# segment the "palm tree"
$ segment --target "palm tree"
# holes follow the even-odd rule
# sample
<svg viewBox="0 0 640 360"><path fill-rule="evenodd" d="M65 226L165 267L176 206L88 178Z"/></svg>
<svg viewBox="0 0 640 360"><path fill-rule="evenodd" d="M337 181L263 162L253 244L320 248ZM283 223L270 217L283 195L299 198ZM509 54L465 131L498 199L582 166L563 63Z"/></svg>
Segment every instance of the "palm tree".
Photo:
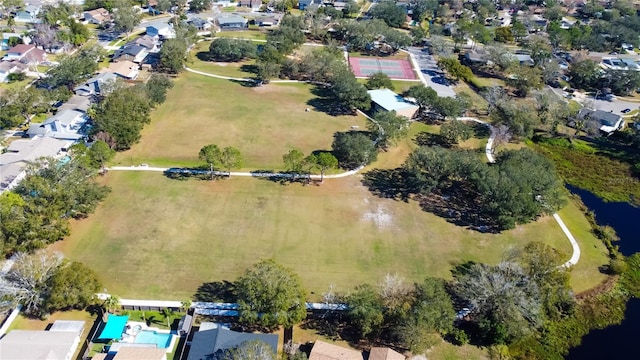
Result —
<svg viewBox="0 0 640 360"><path fill-rule="evenodd" d="M169 308L163 308L161 311L162 315L164 316L167 321L167 326L170 330L171 327L170 322L170 318L173 313L173 310Z"/></svg>
<svg viewBox="0 0 640 360"><path fill-rule="evenodd" d="M120 303L120 299L118 296L114 295L110 295L105 301L103 305L106 309L107 311L111 313L113 308L114 310Z"/></svg>
<svg viewBox="0 0 640 360"><path fill-rule="evenodd" d="M186 300L181 302L181 309L186 312L189 310L192 304L193 303L189 300Z"/></svg>

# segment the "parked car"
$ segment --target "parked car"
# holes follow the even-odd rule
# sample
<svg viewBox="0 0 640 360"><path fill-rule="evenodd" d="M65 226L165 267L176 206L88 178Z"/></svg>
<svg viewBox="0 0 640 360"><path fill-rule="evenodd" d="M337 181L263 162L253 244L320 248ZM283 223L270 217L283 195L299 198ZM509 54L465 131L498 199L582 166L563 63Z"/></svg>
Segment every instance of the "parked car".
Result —
<svg viewBox="0 0 640 360"><path fill-rule="evenodd" d="M627 108L623 110L622 109L621 113L626 114L632 111L631 110L630 108L629 108Z"/></svg>

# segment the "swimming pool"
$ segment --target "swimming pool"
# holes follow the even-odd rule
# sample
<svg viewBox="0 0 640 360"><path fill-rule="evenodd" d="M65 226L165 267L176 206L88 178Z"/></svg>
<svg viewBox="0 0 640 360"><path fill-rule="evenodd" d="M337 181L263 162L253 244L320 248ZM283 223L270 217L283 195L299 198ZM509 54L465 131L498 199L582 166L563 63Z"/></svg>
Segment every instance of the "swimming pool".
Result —
<svg viewBox="0 0 640 360"><path fill-rule="evenodd" d="M168 333L163 333L154 331L146 330L142 330L136 335L134 343L143 344L156 344L158 348L169 348L172 338L172 334Z"/></svg>

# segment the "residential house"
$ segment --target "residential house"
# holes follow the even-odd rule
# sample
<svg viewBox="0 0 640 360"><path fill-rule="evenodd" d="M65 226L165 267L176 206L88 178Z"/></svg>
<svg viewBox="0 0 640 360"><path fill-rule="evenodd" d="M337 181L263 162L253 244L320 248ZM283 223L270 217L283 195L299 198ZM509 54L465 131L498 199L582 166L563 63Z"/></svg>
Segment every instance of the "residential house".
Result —
<svg viewBox="0 0 640 360"><path fill-rule="evenodd" d="M238 2L238 6L241 7L245 7L250 9L255 12L259 10L260 9L262 5L262 1L260 0L239 0Z"/></svg>
<svg viewBox="0 0 640 360"><path fill-rule="evenodd" d="M316 0L299 0L298 3L298 7L300 10L304 10L309 6L312 4L316 3Z"/></svg>
<svg viewBox="0 0 640 360"><path fill-rule="evenodd" d="M6 32L2 34L2 41L0 44L0 50L5 51L3 50L7 50L11 48L10 44L9 46L10 39L15 38L20 39L23 44L30 44L32 40L29 36L23 34Z"/></svg>
<svg viewBox="0 0 640 360"><path fill-rule="evenodd" d="M157 15L161 13L157 9L158 1L156 0L147 0L147 9L150 15Z"/></svg>
<svg viewBox="0 0 640 360"><path fill-rule="evenodd" d="M146 35L154 37L158 37L161 39L172 39L176 37L175 30L171 24L166 23L164 24L160 24L146 27Z"/></svg>
<svg viewBox="0 0 640 360"><path fill-rule="evenodd" d="M16 61L2 61L0 64L0 83L7 82L10 74L18 73L22 73L28 70L26 65Z"/></svg>
<svg viewBox="0 0 640 360"><path fill-rule="evenodd" d="M224 15L217 18L216 20L221 30L233 30L244 29L248 27L248 21L244 17L237 15Z"/></svg>
<svg viewBox="0 0 640 360"><path fill-rule="evenodd" d="M110 64L107 71L115 74L127 80L134 80L138 77L139 71L139 65L131 61L125 60L124 61L120 61Z"/></svg>
<svg viewBox="0 0 640 360"><path fill-rule="evenodd" d="M166 354L166 350L161 348L140 347L135 345L142 345L140 344L126 344L127 346L119 347L118 351L114 353L112 352L95 354L92 358L92 360L167 360Z"/></svg>
<svg viewBox="0 0 640 360"><path fill-rule="evenodd" d="M41 10L41 7L33 5L29 5L25 7L25 9L17 12L13 20L17 23L39 23L42 21L38 17Z"/></svg>
<svg viewBox="0 0 640 360"><path fill-rule="evenodd" d="M535 65L535 63L529 54L514 54L515 59L519 62L520 65L533 66Z"/></svg>
<svg viewBox="0 0 640 360"><path fill-rule="evenodd" d="M562 17L560 24L560 28L567 30L571 28L575 25L576 21L577 20L573 20L566 17Z"/></svg>
<svg viewBox="0 0 640 360"><path fill-rule="evenodd" d="M368 91L372 101L372 106L375 111L395 111L397 115L403 116L409 119L413 118L419 107L413 103L406 100L401 96L388 89L377 89Z"/></svg>
<svg viewBox="0 0 640 360"><path fill-rule="evenodd" d="M145 57L149 54L149 52L146 47L133 43L128 43L121 48L115 51L112 57L113 61L120 61L127 60L132 61L136 63L140 63L144 61Z"/></svg>
<svg viewBox="0 0 640 360"><path fill-rule="evenodd" d="M93 24L100 25L111 21L111 15L108 10L103 8L100 8L84 12L84 17L85 21Z"/></svg>
<svg viewBox="0 0 640 360"><path fill-rule="evenodd" d="M87 96L100 95L108 91L113 85L117 79L117 75L113 73L109 72L103 72L91 78L81 85L74 88L74 94L82 96Z"/></svg>
<svg viewBox="0 0 640 360"><path fill-rule="evenodd" d="M153 36L145 35L143 36L138 38L128 43L130 43L142 46L147 49L148 52L151 53L158 52L160 47L159 46L158 38Z"/></svg>
<svg viewBox="0 0 640 360"><path fill-rule="evenodd" d="M67 360L71 360L80 342L80 338L84 325L84 321L55 321L51 328L47 331L17 330L12 330L0 340L0 355L3 359L20 360L50 360L54 359Z"/></svg>
<svg viewBox="0 0 640 360"><path fill-rule="evenodd" d="M212 24L208 21L204 19L195 17L187 21L188 24L193 26L194 27L200 32L210 31Z"/></svg>
<svg viewBox="0 0 640 360"><path fill-rule="evenodd" d="M405 356L389 348L383 347L374 347L371 348L368 360L405 360L406 358Z"/></svg>
<svg viewBox="0 0 640 360"><path fill-rule="evenodd" d="M214 323L203 322L200 326L199 330L194 334L187 360L204 360L209 359L217 352L236 347L247 341L257 340L265 342L271 347L274 352L277 352L278 339L278 335L270 334L258 334L237 332L221 327Z"/></svg>
<svg viewBox="0 0 640 360"><path fill-rule="evenodd" d="M586 121L585 128L593 127L608 135L618 130L623 128L624 124L623 118L619 115L601 110L591 110L582 108L576 117L576 120L582 120Z"/></svg>
<svg viewBox="0 0 640 360"><path fill-rule="evenodd" d="M18 44L7 51L6 55L1 59L7 61L19 61L25 64L36 63L40 63L46 61L46 52L42 50L37 48L33 45L22 44Z"/></svg>
<svg viewBox="0 0 640 360"><path fill-rule="evenodd" d="M256 25L262 27L274 26L278 24L279 22L278 18L274 16L261 16L254 19L255 26Z"/></svg>
<svg viewBox="0 0 640 360"><path fill-rule="evenodd" d="M631 70L636 71L640 71L640 61L636 61L632 59L626 58L606 57L601 60L600 66L612 70L622 70L626 71Z"/></svg>
<svg viewBox="0 0 640 360"><path fill-rule="evenodd" d="M30 139L21 139L11 142L7 148L5 153L0 154L0 192L14 188L26 175L25 169L28 163L32 162L41 157L60 157L73 143L72 141L55 139L50 137L44 137L38 136ZM0 354L3 358L14 359L7 355L5 358L4 347L5 343L1 342L8 337L6 335L0 342ZM28 357L21 357L18 359L31 359Z"/></svg>
<svg viewBox="0 0 640 360"><path fill-rule="evenodd" d="M312 349L309 355L308 360L364 360L363 354L359 351L346 348L328 343L318 340L316 340Z"/></svg>
<svg viewBox="0 0 640 360"><path fill-rule="evenodd" d="M85 136L79 132L87 121L86 113L75 110L65 110L60 112L41 123L32 124L27 132L28 137L43 136L59 139L70 140L76 141L81 139Z"/></svg>

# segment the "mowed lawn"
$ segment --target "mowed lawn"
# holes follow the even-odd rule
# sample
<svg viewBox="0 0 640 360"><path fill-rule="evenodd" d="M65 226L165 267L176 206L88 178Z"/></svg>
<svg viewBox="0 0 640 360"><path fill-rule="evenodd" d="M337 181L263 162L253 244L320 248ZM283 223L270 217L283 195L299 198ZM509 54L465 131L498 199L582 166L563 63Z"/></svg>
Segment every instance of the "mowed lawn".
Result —
<svg viewBox="0 0 640 360"><path fill-rule="evenodd" d="M282 185L266 180L234 178L212 182L197 180L181 181L168 179L159 173L111 171L103 180L114 190L96 212L87 219L73 223L72 236L54 245L72 259L81 261L97 272L108 291L126 298L153 298L183 300L193 295L198 286L205 282L235 279L260 258L273 258L298 272L315 300L332 283L342 292L364 282L377 283L385 273L397 273L414 281L429 275L450 278L450 270L456 262L471 260L495 263L501 259L504 252L530 241L542 241L555 247L569 258L571 246L551 217L496 235L484 234L453 225L440 218L421 210L416 202L404 202L374 197L360 182L360 176L326 181L322 186ZM588 269L581 269L580 288L596 285L598 280L590 276L597 272L594 263L601 265L598 260L591 260ZM570 228L585 225L579 222L566 222ZM567 215L580 216L574 210ZM587 246L598 246L590 241Z"/></svg>
<svg viewBox="0 0 640 360"><path fill-rule="evenodd" d="M239 148L244 156L246 169L282 169L282 155L292 148L299 148L306 153L316 150L330 150L334 132L349 130L353 125L365 130L367 120L361 116L330 116L316 109L307 102L314 98L310 85L299 83L271 84L255 88L246 87L234 82L184 72L175 82L175 86L168 94L167 101L152 113L152 122L142 131L142 141L116 157L115 163L119 165L136 165L142 163L161 166L191 166L201 164L198 159L198 152L205 145L213 143L221 147L232 146ZM306 112L306 107L312 111Z"/></svg>

